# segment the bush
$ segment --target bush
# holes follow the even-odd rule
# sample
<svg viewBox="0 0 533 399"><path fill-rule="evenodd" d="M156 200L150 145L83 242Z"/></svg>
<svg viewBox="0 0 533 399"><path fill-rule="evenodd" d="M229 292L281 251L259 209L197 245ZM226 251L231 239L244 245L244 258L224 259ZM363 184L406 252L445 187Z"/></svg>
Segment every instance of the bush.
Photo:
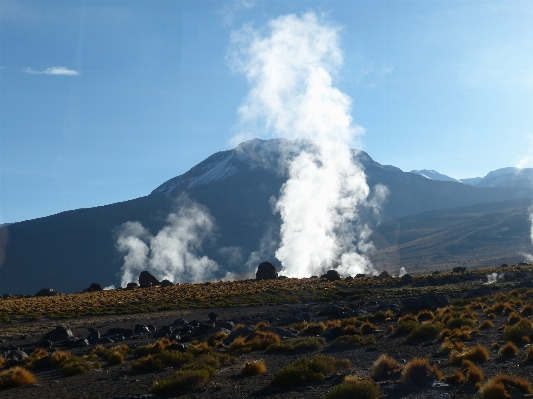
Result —
<svg viewBox="0 0 533 399"><path fill-rule="evenodd" d="M193 355L189 353L182 353L178 351L164 351L155 355L149 355L135 361L130 366L131 370L136 372L143 371L161 370L164 367L177 366L189 362L193 359Z"/></svg>
<svg viewBox="0 0 533 399"><path fill-rule="evenodd" d="M59 365L68 360L72 355L70 352L62 351L56 351L52 353L50 360L50 364L53 365Z"/></svg>
<svg viewBox="0 0 533 399"><path fill-rule="evenodd" d="M461 318L454 318L449 321L446 323L446 327L452 330L456 329L460 329L461 327L466 326L472 327L475 325L475 321L469 318L459 317Z"/></svg>
<svg viewBox="0 0 533 399"><path fill-rule="evenodd" d="M435 366L431 366L427 358L415 358L406 365L401 375L402 381L408 384L423 385L432 380L442 380L442 374L439 369Z"/></svg>
<svg viewBox="0 0 533 399"><path fill-rule="evenodd" d="M209 379L210 375L209 370L179 370L169 378L165 380L157 381L152 385L151 392L158 394L171 394L190 390L196 388Z"/></svg>
<svg viewBox="0 0 533 399"><path fill-rule="evenodd" d="M361 325L360 330L361 334L367 334L372 332L378 329L378 327L368 321L366 321Z"/></svg>
<svg viewBox="0 0 533 399"><path fill-rule="evenodd" d="M265 373L267 370L266 366L263 360L258 360L254 361L246 361L242 368L241 369L241 374L250 376L257 375L263 373Z"/></svg>
<svg viewBox="0 0 533 399"><path fill-rule="evenodd" d="M435 314L431 311L425 310L423 310L419 312L417 316L418 321L434 320L435 318Z"/></svg>
<svg viewBox="0 0 533 399"><path fill-rule="evenodd" d="M0 372L0 389L5 389L24 386L26 385L33 384L36 382L35 376L29 371L21 367L16 366L4 371Z"/></svg>
<svg viewBox="0 0 533 399"><path fill-rule="evenodd" d="M138 356L146 356L150 354L156 354L162 352L167 346L171 345L171 341L167 338L162 338L162 339L154 342L154 343L136 348L135 351L135 355Z"/></svg>
<svg viewBox="0 0 533 399"><path fill-rule="evenodd" d="M485 319L482 323L479 328L482 329L488 329L493 327L493 322L489 319Z"/></svg>
<svg viewBox="0 0 533 399"><path fill-rule="evenodd" d="M375 378L379 378L390 377L391 375L395 375L400 373L403 367L394 359L390 357L386 354L382 354L374 363L371 369L370 373L371 377Z"/></svg>
<svg viewBox="0 0 533 399"><path fill-rule="evenodd" d="M361 399L378 399L380 395L380 389L378 384L368 379L361 379L361 380L350 382L345 382L337 386L330 389L324 399L350 399L354 398Z"/></svg>
<svg viewBox="0 0 533 399"><path fill-rule="evenodd" d="M466 375L466 379L469 383L473 385L478 386L480 382L484 379L484 375L482 371L471 361L467 360L464 360L462 364L463 368L465 369Z"/></svg>
<svg viewBox="0 0 533 399"><path fill-rule="evenodd" d="M531 347L527 349L526 354L526 361L533 361L533 348Z"/></svg>
<svg viewBox="0 0 533 399"><path fill-rule="evenodd" d="M394 332L397 335L409 334L410 333L418 326L418 322L413 320L410 320L406 321L398 322L398 326L396 328Z"/></svg>
<svg viewBox="0 0 533 399"><path fill-rule="evenodd" d="M515 312L513 312L509 315L507 323L510 325L514 325L515 324L521 320L521 316L517 313Z"/></svg>
<svg viewBox="0 0 533 399"><path fill-rule="evenodd" d="M487 349L483 345L478 344L473 346L469 348L465 351L461 352L454 350L451 351L449 359L450 363L456 363L461 362L465 360L469 361L478 362L476 363L484 362L490 359L490 355Z"/></svg>
<svg viewBox="0 0 533 399"><path fill-rule="evenodd" d="M524 336L529 338L533 338L533 328L532 324L529 320L523 319L516 324L512 326L507 327L504 332L503 339L507 341L511 341L515 343L521 343Z"/></svg>
<svg viewBox="0 0 533 399"><path fill-rule="evenodd" d="M520 315L524 317L533 316L533 306L531 305L527 305L523 307L520 312Z"/></svg>
<svg viewBox="0 0 533 399"><path fill-rule="evenodd" d="M267 351L272 352L302 352L315 350L319 350L323 348L325 344L325 339L320 337L303 337L299 338L291 338L279 343L271 344L267 349Z"/></svg>
<svg viewBox="0 0 533 399"><path fill-rule="evenodd" d="M510 341L500 348L499 353L502 356L506 356L508 357L517 355L519 350L517 346L511 341Z"/></svg>
<svg viewBox="0 0 533 399"><path fill-rule="evenodd" d="M246 337L245 336L237 337L230 345L228 349L230 352L245 353L252 351L263 350L270 346L275 344L279 344L281 341L280 337L276 334L272 332L268 331L257 331Z"/></svg>
<svg viewBox="0 0 533 399"><path fill-rule="evenodd" d="M425 324L418 325L414 328L408 336L409 339L414 339L427 341L428 340L433 340L438 336L442 329L443 328L432 323L423 323Z"/></svg>
<svg viewBox="0 0 533 399"><path fill-rule="evenodd" d="M60 363L60 369L65 376L71 376L76 375L85 374L89 372L95 368L95 363L75 356L71 355L68 359Z"/></svg>
<svg viewBox="0 0 533 399"><path fill-rule="evenodd" d="M481 387L480 392L483 399L513 399L509 391L516 390L523 394L530 394L533 392L528 381L517 377L499 374L491 379Z"/></svg>
<svg viewBox="0 0 533 399"><path fill-rule="evenodd" d="M460 370L456 370L454 374L445 378L445 382L452 385L457 385L465 381L465 377L462 371Z"/></svg>
<svg viewBox="0 0 533 399"><path fill-rule="evenodd" d="M293 364L283 367L274 377L269 386L282 387L290 387L309 382L322 380L325 378L325 374L330 374L337 370L350 368L351 364L348 360L339 360L330 356L322 355L318 355L311 358L300 358Z"/></svg>

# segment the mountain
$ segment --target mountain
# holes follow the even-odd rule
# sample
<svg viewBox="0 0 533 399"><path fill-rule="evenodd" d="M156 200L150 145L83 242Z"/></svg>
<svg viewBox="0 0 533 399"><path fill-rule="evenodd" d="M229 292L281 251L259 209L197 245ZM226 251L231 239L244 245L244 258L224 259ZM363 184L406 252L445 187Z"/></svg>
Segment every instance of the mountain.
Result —
<svg viewBox="0 0 533 399"><path fill-rule="evenodd" d="M450 181L460 183L462 183L462 181L453 178L433 170L429 170L423 169L425 170L412 170L410 173L416 174L432 180L446 181Z"/></svg>
<svg viewBox="0 0 533 399"><path fill-rule="evenodd" d="M119 285L123 255L116 250L118 228L127 221L138 221L154 235L165 226L167 216L180 206L176 199L183 195L207 207L216 222L215 236L203 243L201 251L222 266L215 276L220 279L228 270L238 274L248 272L245 264L251 253L259 249L262 238L270 231L274 242L280 225L279 215L272 213L271 198L279 195L280 188L287 178L283 161L311 143L302 141L277 140L249 140L231 150L216 153L183 174L163 183L146 196L128 201L93 208L73 210L46 217L12 224L0 228L0 256L3 248L3 263L0 268L0 293L15 293L32 294L45 287L50 287L63 292L81 291L94 281L104 286ZM417 247L415 238L409 241L413 231L422 232L426 226L433 232L441 227L442 219L422 213L470 206L479 207L479 217L488 212L482 204L502 203L503 208L494 211L494 219L507 218L506 209L517 206L505 201L524 200L528 205L533 196L533 189L516 187L473 187L457 182L433 180L411 173L403 172L394 166L378 164L365 152L353 151L353 156L364 166L370 188L382 183L388 187L389 194L382 210L383 226L395 225L401 236L407 241L395 242L380 225L376 231L376 240L379 251L413 242L409 249L395 248L398 254L414 264L418 263L417 256L426 259L425 247ZM273 261L273 247L261 257ZM516 249L513 245L504 256L516 256ZM392 264L376 262L378 268L396 267ZM453 235L443 235L443 245L453 239ZM473 233L462 236L467 245ZM485 240L483 246L489 248L492 243Z"/></svg>
<svg viewBox="0 0 533 399"><path fill-rule="evenodd" d="M460 181L464 184L466 184L472 186L476 186L480 183L483 178L481 177L476 177L474 178L470 178L460 179Z"/></svg>
<svg viewBox="0 0 533 399"><path fill-rule="evenodd" d="M522 187L529 188L533 187L533 168L522 168L508 167L489 172L477 185L477 187Z"/></svg>

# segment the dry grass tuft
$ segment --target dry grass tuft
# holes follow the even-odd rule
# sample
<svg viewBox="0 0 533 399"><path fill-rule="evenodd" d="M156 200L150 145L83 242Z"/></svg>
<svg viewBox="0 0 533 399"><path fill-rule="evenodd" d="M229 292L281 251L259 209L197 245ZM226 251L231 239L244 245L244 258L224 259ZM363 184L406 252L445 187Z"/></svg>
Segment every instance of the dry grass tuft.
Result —
<svg viewBox="0 0 533 399"><path fill-rule="evenodd" d="M430 365L428 358L415 358L408 363L405 367L401 375L401 378L404 383L418 385L422 385L432 380L442 380L442 374L440 370L435 366Z"/></svg>
<svg viewBox="0 0 533 399"><path fill-rule="evenodd" d="M500 356L504 356L508 357L515 356L518 354L519 350L517 346L511 341L508 341L499 351Z"/></svg>
<svg viewBox="0 0 533 399"><path fill-rule="evenodd" d="M24 368L16 366L4 371L0 372L0 389L5 389L24 386L27 385L36 383L36 377L29 371Z"/></svg>
<svg viewBox="0 0 533 399"><path fill-rule="evenodd" d="M488 318L484 320L479 327L481 329L488 329L493 327L493 322L489 319Z"/></svg>
<svg viewBox="0 0 533 399"><path fill-rule="evenodd" d="M526 361L533 361L533 348L531 347L527 349L526 354Z"/></svg>
<svg viewBox="0 0 533 399"><path fill-rule="evenodd" d="M521 309L520 314L521 316L526 317L533 316L533 305L528 304Z"/></svg>
<svg viewBox="0 0 533 399"><path fill-rule="evenodd" d="M257 360L253 361L246 361L242 368L241 369L241 374L250 376L257 375L263 373L265 373L267 370L266 366L263 360Z"/></svg>
<svg viewBox="0 0 533 399"><path fill-rule="evenodd" d="M533 392L528 381L520 378L501 374L499 374L488 381L481 387L480 391L482 399L511 399L515 396L508 391L515 390L523 394L530 394Z"/></svg>
<svg viewBox="0 0 533 399"><path fill-rule="evenodd" d="M246 353L252 351L263 350L270 346L270 345L279 344L281 341L280 337L276 334L272 332L268 331L256 331L249 335L245 336L237 337L229 346L228 350L231 352L242 353Z"/></svg>
<svg viewBox="0 0 533 399"><path fill-rule="evenodd" d="M324 399L350 399L354 398L361 399L378 399L380 396L380 389L378 384L371 380L367 379L358 379L354 381L346 381L339 385L330 389Z"/></svg>
<svg viewBox="0 0 533 399"><path fill-rule="evenodd" d="M465 381L465 377L462 371L460 370L456 370L454 374L445 378L445 382L452 385L457 385Z"/></svg>
<svg viewBox="0 0 533 399"><path fill-rule="evenodd" d="M484 375L482 371L471 361L467 360L462 361L462 366L465 371L466 375L466 381L475 386L479 386L480 382L484 379Z"/></svg>
<svg viewBox="0 0 533 399"><path fill-rule="evenodd" d="M403 367L394 359L390 357L386 354L382 354L376 361L373 365L370 372L371 377L375 378L379 378L390 377L390 376L400 374Z"/></svg>

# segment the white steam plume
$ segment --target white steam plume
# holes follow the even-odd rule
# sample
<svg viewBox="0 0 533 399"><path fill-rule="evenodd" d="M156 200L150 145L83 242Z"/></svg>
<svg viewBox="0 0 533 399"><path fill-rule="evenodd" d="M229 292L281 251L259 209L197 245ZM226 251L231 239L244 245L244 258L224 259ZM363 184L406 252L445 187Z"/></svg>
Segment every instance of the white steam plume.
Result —
<svg viewBox="0 0 533 399"><path fill-rule="evenodd" d="M125 287L127 283L135 281L141 271L147 270L160 280L167 279L173 282L195 282L208 280L218 268L218 264L206 256L196 255L200 251L203 240L212 233L214 226L214 221L205 207L186 199L181 198L179 202L179 210L175 213L171 213L167 218L167 225L154 236L138 222L126 222L121 226L116 246L119 251L125 254L122 269L121 286Z"/></svg>
<svg viewBox="0 0 533 399"><path fill-rule="evenodd" d="M503 281L504 277L504 273L499 274L495 272L494 273L488 274L487 275L487 283L484 284L490 285L488 284L493 284L499 281Z"/></svg>
<svg viewBox="0 0 533 399"><path fill-rule="evenodd" d="M359 210L369 205L367 201L370 192L363 169L353 158L349 148L365 130L352 124L350 98L332 85L332 74L341 66L343 59L339 44L339 29L324 22L312 11L301 16L286 15L270 21L264 30L255 30L247 25L232 35L233 50L231 54L234 67L246 76L252 88L239 111L244 133L236 137L240 140L249 137L246 128L257 132L257 125L265 125L265 135L311 140L313 144L288 161L289 179L282 187L275 209L280 213L282 221L280 235L281 243L276 253L284 268L284 274L291 277L311 276L334 266L342 274L373 273L373 267L365 255L374 248L369 241L371 229L360 220Z"/></svg>

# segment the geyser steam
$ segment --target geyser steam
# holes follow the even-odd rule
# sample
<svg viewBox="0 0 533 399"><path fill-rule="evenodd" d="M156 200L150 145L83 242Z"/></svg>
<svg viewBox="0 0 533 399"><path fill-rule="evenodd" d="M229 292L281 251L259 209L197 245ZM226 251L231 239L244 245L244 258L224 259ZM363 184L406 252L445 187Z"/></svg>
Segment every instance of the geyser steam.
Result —
<svg viewBox="0 0 533 399"><path fill-rule="evenodd" d="M121 286L125 287L127 283L135 281L141 271L147 270L160 280L167 279L173 282L193 282L204 281L211 278L213 274L218 268L218 264L207 257L197 255L201 247L202 241L211 234L214 227L214 221L206 207L182 197L178 200L178 212L169 214L166 220L167 225L154 236L138 222L126 222L120 227L116 246L119 251L125 254L122 269Z"/></svg>
<svg viewBox="0 0 533 399"><path fill-rule="evenodd" d="M274 209L281 214L280 246L275 254L284 267L284 274L291 277L309 276L333 267L343 274L372 273L373 267L365 255L374 248L369 239L372 230L361 220L360 209L369 206L368 199L370 192L363 169L354 159L349 148L365 130L352 123L350 98L332 85L332 75L342 64L343 59L339 44L339 29L324 22L312 11L301 16L286 15L270 21L264 29L258 31L247 25L232 35L233 49L231 60L235 68L246 75L251 88L245 101L239 109L242 131L237 140L249 137L247 130L256 135L258 126L264 126L264 135L311 140L312 144L288 160L288 180L282 187ZM378 187L374 201L386 195L386 187Z"/></svg>

